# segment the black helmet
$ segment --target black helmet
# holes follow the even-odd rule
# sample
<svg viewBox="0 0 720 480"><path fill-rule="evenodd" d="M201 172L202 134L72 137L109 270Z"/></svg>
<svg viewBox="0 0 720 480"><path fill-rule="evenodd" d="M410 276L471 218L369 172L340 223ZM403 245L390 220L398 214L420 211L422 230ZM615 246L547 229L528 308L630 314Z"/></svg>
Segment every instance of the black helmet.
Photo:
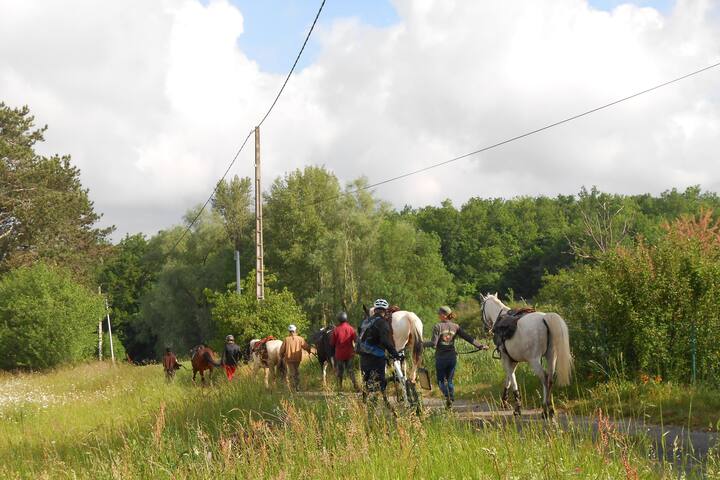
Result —
<svg viewBox="0 0 720 480"><path fill-rule="evenodd" d="M348 321L348 317L346 312L342 311L337 316L337 321L340 322L346 322Z"/></svg>

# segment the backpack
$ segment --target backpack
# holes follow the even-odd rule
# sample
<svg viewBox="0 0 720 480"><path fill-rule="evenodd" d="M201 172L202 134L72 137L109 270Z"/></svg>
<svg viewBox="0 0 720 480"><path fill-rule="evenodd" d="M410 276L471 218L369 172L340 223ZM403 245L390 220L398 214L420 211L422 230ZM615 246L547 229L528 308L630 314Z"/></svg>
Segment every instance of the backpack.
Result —
<svg viewBox="0 0 720 480"><path fill-rule="evenodd" d="M356 342L356 351L357 353L373 355L379 357L384 357L385 353L383 349L377 346L367 343L368 333L374 328L377 321L383 319L380 317L373 317L364 320L360 326L360 330L359 341Z"/></svg>

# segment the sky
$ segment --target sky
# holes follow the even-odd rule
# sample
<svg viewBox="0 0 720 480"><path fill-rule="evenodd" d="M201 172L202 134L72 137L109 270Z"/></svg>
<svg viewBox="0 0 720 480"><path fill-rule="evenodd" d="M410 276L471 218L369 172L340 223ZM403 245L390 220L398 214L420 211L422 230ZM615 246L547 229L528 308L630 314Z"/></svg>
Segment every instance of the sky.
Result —
<svg viewBox="0 0 720 480"><path fill-rule="evenodd" d="M329 0L299 67L262 130L264 188L285 172L308 165L326 166L345 184L362 175L374 182L451 158L569 116L720 61L720 0L671 0L623 2L614 0L514 0L471 2L444 0ZM14 106L29 105L38 123L50 126L40 151L72 155L104 225L116 225L115 240L128 233L153 233L179 223L187 209L205 201L246 135L269 106L294 59L320 3L315 1L247 0L127 0L119 2L28 0L0 0L0 100ZM720 191L720 68L593 115L485 153L378 188L375 194L398 207L436 205L448 197L458 206L471 197L573 194L585 185L616 193L652 193L699 184L707 190ZM241 154L230 175L253 175L253 155L251 147Z"/></svg>

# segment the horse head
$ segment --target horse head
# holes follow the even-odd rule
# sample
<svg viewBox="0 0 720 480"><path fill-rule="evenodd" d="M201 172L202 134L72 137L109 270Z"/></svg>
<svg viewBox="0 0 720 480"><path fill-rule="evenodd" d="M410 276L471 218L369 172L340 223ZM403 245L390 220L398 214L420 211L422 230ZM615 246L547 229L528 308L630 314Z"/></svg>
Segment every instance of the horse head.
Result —
<svg viewBox="0 0 720 480"><path fill-rule="evenodd" d="M482 321L488 330L492 330L496 321L503 310L510 310L499 298L497 292L494 294L488 294L486 295L480 294L480 298L482 299L481 308Z"/></svg>

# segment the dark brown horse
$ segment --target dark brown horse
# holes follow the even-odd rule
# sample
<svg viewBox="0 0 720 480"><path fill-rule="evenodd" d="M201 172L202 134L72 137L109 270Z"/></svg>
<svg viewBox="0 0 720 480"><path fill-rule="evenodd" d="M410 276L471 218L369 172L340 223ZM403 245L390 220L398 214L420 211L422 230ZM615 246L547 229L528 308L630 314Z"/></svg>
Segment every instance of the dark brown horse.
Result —
<svg viewBox="0 0 720 480"><path fill-rule="evenodd" d="M215 367L220 367L221 365L220 361L215 359L219 357L211 348L205 345L198 345L191 350L191 360L193 371L193 382L195 381L196 375L199 371L203 385L205 381L204 373L207 369L210 378L212 378L212 369Z"/></svg>

